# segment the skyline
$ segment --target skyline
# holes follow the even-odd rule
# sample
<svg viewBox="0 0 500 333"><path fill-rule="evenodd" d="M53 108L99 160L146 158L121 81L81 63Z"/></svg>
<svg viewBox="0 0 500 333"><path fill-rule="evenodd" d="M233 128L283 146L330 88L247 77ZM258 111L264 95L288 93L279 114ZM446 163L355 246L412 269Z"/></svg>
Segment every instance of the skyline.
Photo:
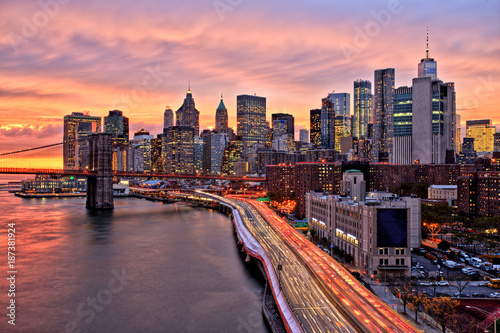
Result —
<svg viewBox="0 0 500 333"><path fill-rule="evenodd" d="M496 125L500 123L498 88L500 49L493 41L498 40L500 3L484 2L469 2L419 3L404 1L348 4L323 1L307 4L299 2L191 1L182 4L152 1L140 4L120 1L103 4L93 1L83 3L60 1L13 3L2 14L0 52L2 56L0 86L0 151L33 146L34 139L41 144L59 142L62 137L62 118L73 112L89 111L91 115L105 117L109 110L120 109L130 119L130 135L142 128L153 134L162 133L164 108L167 104L175 111L182 105L189 83L200 114L200 130L215 127L215 114L222 91L229 116L229 126L236 129L236 95L256 93L267 98L267 120L274 113L291 113L295 118L296 132L309 126L309 110L321 107L322 98L332 91L353 94L353 82L358 79L373 81L375 69L395 68L396 86L410 86L420 60L425 57L426 29L429 25L429 56L438 62L438 78L446 82L455 82L457 93L457 111L464 126L466 120L488 118ZM431 4L434 12L427 10Z"/></svg>

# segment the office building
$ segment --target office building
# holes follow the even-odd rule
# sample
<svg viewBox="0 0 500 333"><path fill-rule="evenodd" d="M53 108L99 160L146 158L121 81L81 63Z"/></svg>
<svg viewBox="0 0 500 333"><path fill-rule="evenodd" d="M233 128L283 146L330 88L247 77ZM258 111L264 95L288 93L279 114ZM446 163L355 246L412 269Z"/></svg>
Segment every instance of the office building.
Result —
<svg viewBox="0 0 500 333"><path fill-rule="evenodd" d="M215 130L219 131L223 129L228 128L228 112L223 101L223 97L221 93L221 99L218 108L216 109L215 122Z"/></svg>
<svg viewBox="0 0 500 333"><path fill-rule="evenodd" d="M428 28L427 30L427 38L426 53L426 57L422 59L420 63L418 65L418 78L430 77L432 82L437 80L437 63L434 59L429 57L429 37Z"/></svg>
<svg viewBox="0 0 500 333"><path fill-rule="evenodd" d="M350 101L350 93L332 93L328 95L332 102L335 113L335 149L339 152L341 149L341 137L351 136Z"/></svg>
<svg viewBox="0 0 500 333"><path fill-rule="evenodd" d="M229 143L224 152L222 164L222 175L232 175L236 173L234 167L235 163L243 161L243 147L242 138L239 136L235 136ZM248 164L246 168L248 172Z"/></svg>
<svg viewBox="0 0 500 333"><path fill-rule="evenodd" d="M321 109L314 109L310 110L310 142L318 147L321 146L322 141L321 140Z"/></svg>
<svg viewBox="0 0 500 333"><path fill-rule="evenodd" d="M371 82L367 80L358 80L354 82L354 117L352 127L352 136L359 139L363 137L366 138L368 137L368 125L370 121L372 106Z"/></svg>
<svg viewBox="0 0 500 333"><path fill-rule="evenodd" d="M79 146L78 135L82 138L87 135L89 129L92 133L101 133L101 117L96 117L90 116L88 113L74 112L70 115L64 116L63 152L63 165L65 170L72 170L80 168L85 162L79 163L82 159L78 157L78 150ZM81 123L91 123L90 128L84 125L80 126L80 131L78 128ZM83 139L80 148L81 152L86 144Z"/></svg>
<svg viewBox="0 0 500 333"><path fill-rule="evenodd" d="M394 125L393 123L394 137L394 163L399 164L410 164L414 162L412 154L412 87L403 86L396 89L394 94L393 113Z"/></svg>
<svg viewBox="0 0 500 333"><path fill-rule="evenodd" d="M491 125L491 119L483 119L481 120L466 120L466 138L474 138L474 145L476 152L490 152L494 151L494 135L496 131L496 127Z"/></svg>
<svg viewBox="0 0 500 333"><path fill-rule="evenodd" d="M202 138L200 137L195 137L194 140L194 173L197 174L202 174L204 171L203 167L203 163L204 143Z"/></svg>
<svg viewBox="0 0 500 333"><path fill-rule="evenodd" d="M163 130L165 131L162 136L162 151L163 171L167 173L184 174L194 174L194 146L195 128L192 126L173 126Z"/></svg>
<svg viewBox="0 0 500 333"><path fill-rule="evenodd" d="M407 197L394 200L365 199L366 201L355 202L349 197L344 197L337 195L325 195L321 193L310 192L306 194L307 217L310 227L315 230L319 237L324 237L331 241L332 246L336 247L352 257L352 265L369 276L371 275L388 280L404 276L409 278L411 270L411 247L421 247L421 237L420 233L421 223L420 199Z"/></svg>
<svg viewBox="0 0 500 333"><path fill-rule="evenodd" d="M275 113L277 114L272 114L272 118L273 128L274 130L274 122L277 120L283 121L285 122L286 130L286 134L290 135L293 139L294 137L295 132L294 125L294 118L292 115L283 113Z"/></svg>
<svg viewBox="0 0 500 333"><path fill-rule="evenodd" d="M309 131L305 129L301 129L300 128L299 135L300 142L307 143L309 143Z"/></svg>
<svg viewBox="0 0 500 333"><path fill-rule="evenodd" d="M109 112L108 117L104 117L104 132L112 134L113 141L113 145L128 145L129 141L129 120L127 117L123 116L123 112L119 110L113 110Z"/></svg>
<svg viewBox="0 0 500 333"><path fill-rule="evenodd" d="M498 133L495 133L493 137L494 137L493 150L496 152L500 151L500 132L496 132Z"/></svg>
<svg viewBox="0 0 500 333"><path fill-rule="evenodd" d="M374 162L392 162L393 146L393 139L394 135L393 130L393 101L395 86L395 68L388 68L386 69L380 69L375 71L374 78L373 127L373 145L372 158Z"/></svg>
<svg viewBox="0 0 500 333"><path fill-rule="evenodd" d="M329 94L328 97L322 99L321 120L321 147L328 149L335 149L335 115L334 106Z"/></svg>
<svg viewBox="0 0 500 333"><path fill-rule="evenodd" d="M456 206L457 196L457 185L431 185L428 189L428 199L435 200L445 200L449 206Z"/></svg>
<svg viewBox="0 0 500 333"><path fill-rule="evenodd" d="M151 172L153 168L152 163L152 143L154 136L147 131L143 129L134 133L134 137L131 145L134 149L138 150L142 153L143 157L143 164L144 162L143 170L146 172Z"/></svg>
<svg viewBox="0 0 500 333"><path fill-rule="evenodd" d="M172 109L168 106L166 106L166 108L164 112L164 128L168 128L169 127L174 126L174 115Z"/></svg>
<svg viewBox="0 0 500 333"><path fill-rule="evenodd" d="M255 144L266 144L266 98L253 95L237 95L237 135L242 137L244 144L248 148Z"/></svg>
<svg viewBox="0 0 500 333"><path fill-rule="evenodd" d="M463 141L462 147L460 152L457 156L457 163L460 164L474 164L474 162L476 158L476 152L474 146L474 138L469 138L465 137Z"/></svg>
<svg viewBox="0 0 500 333"><path fill-rule="evenodd" d="M163 172L163 167L165 163L163 160L162 147L162 138L163 134L159 134L158 133L157 138L152 139L151 161L152 171L153 173L158 172Z"/></svg>
<svg viewBox="0 0 500 333"><path fill-rule="evenodd" d="M198 137L200 133L199 130L199 114L200 112L196 109L194 100L190 89L189 88L186 97L182 105L176 112L176 127L192 127L194 130L194 135Z"/></svg>
<svg viewBox="0 0 500 333"><path fill-rule="evenodd" d="M211 137L210 142L210 174L217 175L222 175L222 165L224 153L227 146L229 142L229 140L226 133L222 132L218 133L214 131L210 136Z"/></svg>

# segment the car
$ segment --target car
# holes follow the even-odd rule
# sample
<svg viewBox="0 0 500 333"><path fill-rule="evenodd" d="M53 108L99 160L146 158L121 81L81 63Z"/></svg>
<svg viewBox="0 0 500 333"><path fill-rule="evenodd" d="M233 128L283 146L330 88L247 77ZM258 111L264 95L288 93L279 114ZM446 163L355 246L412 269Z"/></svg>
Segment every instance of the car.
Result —
<svg viewBox="0 0 500 333"><path fill-rule="evenodd" d="M448 281L443 280L441 281L436 282L436 285L439 286L448 286L450 285Z"/></svg>
<svg viewBox="0 0 500 333"><path fill-rule="evenodd" d="M478 286L489 286L489 283L491 282L487 281L482 281L478 283Z"/></svg>
<svg viewBox="0 0 500 333"><path fill-rule="evenodd" d="M467 274L467 272L472 271L470 270L474 270L473 268L469 267L466 267L462 268L462 273Z"/></svg>
<svg viewBox="0 0 500 333"><path fill-rule="evenodd" d="M478 298L485 298L487 295L483 293L473 293L472 296Z"/></svg>
<svg viewBox="0 0 500 333"><path fill-rule="evenodd" d="M461 292L463 293L456 292L458 293L454 293L453 296L456 297L463 297L461 298L466 297L470 297L469 294L465 293Z"/></svg>
<svg viewBox="0 0 500 333"><path fill-rule="evenodd" d="M418 285L423 286L432 286L433 284L434 283L427 281L423 281L425 282L422 282Z"/></svg>
<svg viewBox="0 0 500 333"><path fill-rule="evenodd" d="M488 294L488 297L491 298L500 298L500 292L496 292Z"/></svg>

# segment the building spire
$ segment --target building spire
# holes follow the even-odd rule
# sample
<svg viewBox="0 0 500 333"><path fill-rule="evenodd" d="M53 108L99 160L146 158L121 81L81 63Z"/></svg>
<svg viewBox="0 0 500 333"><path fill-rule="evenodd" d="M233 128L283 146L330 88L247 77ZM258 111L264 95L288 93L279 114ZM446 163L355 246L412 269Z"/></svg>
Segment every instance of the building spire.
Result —
<svg viewBox="0 0 500 333"><path fill-rule="evenodd" d="M429 58L429 30L427 26L427 36L426 51L426 58Z"/></svg>

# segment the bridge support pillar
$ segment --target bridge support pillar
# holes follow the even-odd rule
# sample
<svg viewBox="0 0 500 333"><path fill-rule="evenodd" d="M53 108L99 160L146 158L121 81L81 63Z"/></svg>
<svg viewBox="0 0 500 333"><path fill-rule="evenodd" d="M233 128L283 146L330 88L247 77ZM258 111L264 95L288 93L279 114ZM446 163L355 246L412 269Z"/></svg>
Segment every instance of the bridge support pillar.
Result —
<svg viewBox="0 0 500 333"><path fill-rule="evenodd" d="M87 181L87 194L86 207L93 210L100 209L114 209L113 194L113 182L112 159L112 134L106 133L97 133L99 134L89 135L89 170L96 171L95 175L88 176Z"/></svg>

